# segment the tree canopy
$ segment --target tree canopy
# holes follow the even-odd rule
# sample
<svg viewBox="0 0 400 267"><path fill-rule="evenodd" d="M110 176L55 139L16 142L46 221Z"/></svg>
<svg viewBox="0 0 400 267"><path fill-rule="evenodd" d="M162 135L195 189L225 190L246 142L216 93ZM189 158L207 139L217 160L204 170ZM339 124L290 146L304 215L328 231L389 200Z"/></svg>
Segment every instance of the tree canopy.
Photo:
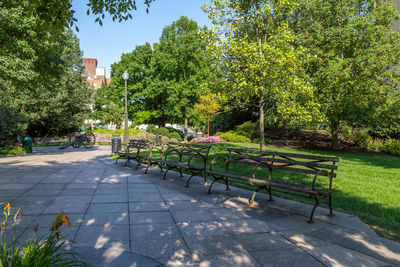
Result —
<svg viewBox="0 0 400 267"><path fill-rule="evenodd" d="M86 83L82 68L82 53L79 48L79 40L69 31L65 31L54 40L50 39L48 32L40 30L37 26L40 22L34 17L29 15L29 9L26 2L13 2L6 5L1 4L0 15L0 106L8 109L7 114L18 114L13 124L19 134L23 132L36 136L53 135L60 135L76 129L83 123L83 110L87 110L91 92ZM15 137L15 133L8 137Z"/></svg>
<svg viewBox="0 0 400 267"><path fill-rule="evenodd" d="M266 1L262 0L256 1L234 0L225 1L219 0L211 0L212 4L204 7L214 25L215 35L221 37L214 42L214 46L211 48L220 59L222 68L228 83L224 88L223 93L232 101L240 105L244 103L257 105L259 109L260 131L260 136L264 137L264 114L274 109L281 113L304 120L312 120L317 110L312 96L313 92L312 88L305 78L300 57L301 51L293 48L295 37L289 26L288 19L296 6L296 1ZM260 138L260 149L264 150L264 138Z"/></svg>
<svg viewBox="0 0 400 267"><path fill-rule="evenodd" d="M211 70L211 60L206 52L207 40L202 38L202 33L206 30L199 27L195 21L184 16L164 28L159 42L153 45L147 44L136 47L131 53L123 54L120 61L112 65L110 89L117 99L123 99L124 82L121 74L126 70L130 75L128 82L128 96L130 117L135 124L144 123L153 123L163 127L167 123L184 123L187 129L190 118L193 125L198 118L194 109L194 105L204 91L205 83L215 76ZM122 105L122 101L117 102Z"/></svg>
<svg viewBox="0 0 400 267"><path fill-rule="evenodd" d="M357 127L374 125L374 118L378 118L377 114L391 106L399 99L399 87L400 33L391 30L395 20L400 19L393 2L380 0L376 1L362 0L328 0L322 1L310 0L300 0L292 21L292 26L298 37L296 44L304 48L308 57L303 59L311 82L315 88L315 97L321 105L321 110L330 124L333 148L338 148L338 133L342 123Z"/></svg>

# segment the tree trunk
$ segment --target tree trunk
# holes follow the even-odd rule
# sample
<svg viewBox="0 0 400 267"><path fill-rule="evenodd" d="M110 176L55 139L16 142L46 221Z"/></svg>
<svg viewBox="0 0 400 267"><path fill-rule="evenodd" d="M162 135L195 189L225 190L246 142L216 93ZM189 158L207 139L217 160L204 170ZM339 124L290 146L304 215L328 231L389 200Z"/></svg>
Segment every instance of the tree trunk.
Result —
<svg viewBox="0 0 400 267"><path fill-rule="evenodd" d="M187 137L188 131L188 122L187 109L187 105L185 106L184 117L185 115L184 120L184 142L187 142L188 141Z"/></svg>
<svg viewBox="0 0 400 267"><path fill-rule="evenodd" d="M338 137L339 127L340 123L337 121L332 121L331 124L331 130L332 140L332 144L331 148L334 150L338 150L339 148L339 144Z"/></svg>
<svg viewBox="0 0 400 267"><path fill-rule="evenodd" d="M263 90L260 97L259 108L260 115L259 113L260 121L260 150L263 151L265 150L264 135L264 99Z"/></svg>
<svg viewBox="0 0 400 267"><path fill-rule="evenodd" d="M209 137L210 133L210 118L208 118L208 126L207 133L207 137Z"/></svg>

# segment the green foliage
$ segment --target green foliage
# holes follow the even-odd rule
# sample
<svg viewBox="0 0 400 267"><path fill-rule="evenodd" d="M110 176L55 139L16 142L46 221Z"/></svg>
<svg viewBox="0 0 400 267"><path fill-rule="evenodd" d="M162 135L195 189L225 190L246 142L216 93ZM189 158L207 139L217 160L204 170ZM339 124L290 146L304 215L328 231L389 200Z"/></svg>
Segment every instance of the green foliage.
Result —
<svg viewBox="0 0 400 267"><path fill-rule="evenodd" d="M227 131L229 132L222 133L220 136L222 139L228 142L241 143L250 143L251 141L248 137L240 135L233 131Z"/></svg>
<svg viewBox="0 0 400 267"><path fill-rule="evenodd" d="M383 151L390 154L400 156L400 141L398 140L388 140L387 142L386 140L384 147L383 146Z"/></svg>
<svg viewBox="0 0 400 267"><path fill-rule="evenodd" d="M360 130L356 132L347 134L346 136L349 137L353 139L355 144L359 146L361 148L367 150L380 150L384 147L382 141L375 140L365 131Z"/></svg>
<svg viewBox="0 0 400 267"><path fill-rule="evenodd" d="M67 26L69 28L75 26L76 31L80 31L77 25L77 20L74 16L75 11L72 8L72 1L56 0L34 0L28 1L29 5L29 14L37 17L40 21L39 27L44 30L49 31L55 39ZM135 0L87 0L87 16L91 13L96 16L95 22L102 26L105 15L110 15L113 21L124 21L132 18L132 12L138 8ZM147 6L146 11L147 13L151 2L156 0L143 0L142 2ZM12 1L4 1L8 3Z"/></svg>
<svg viewBox="0 0 400 267"><path fill-rule="evenodd" d="M220 132L224 132L235 129L235 126L243 123L250 120L253 121L257 120L257 118L254 114L258 111L255 109L248 109L230 108L232 109L222 111L217 113L210 124L210 133Z"/></svg>
<svg viewBox="0 0 400 267"><path fill-rule="evenodd" d="M316 89L315 94L316 99L321 105L321 111L325 116L330 125L332 133L332 146L338 149L338 133L341 123L345 122L349 125L357 127L367 126L373 124L377 113L392 105L398 98L399 93L397 89L400 83L399 67L398 60L400 56L400 33L392 30L393 23L400 18L393 1L387 1L345 0L341 1L329 0L300 0L291 22L297 36L296 42L299 47L303 47L306 53L303 61L308 73L311 82Z"/></svg>
<svg viewBox="0 0 400 267"><path fill-rule="evenodd" d="M89 104L92 91L88 87L82 69L82 53L79 48L79 40L69 31L64 31L53 40L47 31L43 31L39 26L40 22L37 17L29 15L29 1L0 1L0 8L0 70L0 94L1 104L10 109L13 113L18 114L26 120L22 127L30 136L64 135L79 128L83 122L85 115L83 111L87 110L87 104Z"/></svg>
<svg viewBox="0 0 400 267"><path fill-rule="evenodd" d="M18 135L23 137L23 131L25 130L26 124L26 119L24 115L0 103L0 139L11 140L15 142Z"/></svg>
<svg viewBox="0 0 400 267"><path fill-rule="evenodd" d="M153 125L148 125L147 130L148 133L153 133L154 135L167 137L170 138L174 138L180 141L184 140L182 135L183 135L181 131L176 129L164 127L157 128Z"/></svg>
<svg viewBox="0 0 400 267"><path fill-rule="evenodd" d="M0 157L13 156L17 155L26 154L27 152L24 148L17 146L7 146L5 147L0 147Z"/></svg>
<svg viewBox="0 0 400 267"><path fill-rule="evenodd" d="M4 208L5 220L1 222L0 247L0 266L42 267L65 266L89 266L84 257L73 251L65 251L63 247L67 241L60 240L60 227L66 222L70 228L69 218L64 212L60 212L57 216L51 227L49 236L44 240L35 237L38 229L39 225L36 226L33 237L26 245L18 246L17 248L15 237L17 224L19 220L23 220L20 209L16 210L8 204ZM8 218L12 216L14 229L13 234L13 241L11 244L7 244L7 237L8 223Z"/></svg>
<svg viewBox="0 0 400 267"><path fill-rule="evenodd" d="M258 135L259 137L259 123L255 122L247 121L240 125L236 126L236 133L239 133L237 134L245 136L247 137L251 140L255 139ZM260 140L258 137L258 141Z"/></svg>
<svg viewBox="0 0 400 267"><path fill-rule="evenodd" d="M387 139L387 138L400 139L400 99L398 101L386 107L378 113L376 117L368 128L368 132L372 137L376 138L380 138ZM400 97L400 94L396 96ZM393 98L394 96L390 96Z"/></svg>
<svg viewBox="0 0 400 267"><path fill-rule="evenodd" d="M112 123L118 126L118 127L121 126L122 122L122 115L124 111L124 109L113 102L110 102L108 106L107 107L107 111L104 115L103 117L103 121L106 123Z"/></svg>
<svg viewBox="0 0 400 267"><path fill-rule="evenodd" d="M112 131L114 130L108 129L104 129L100 127L100 128L90 131L94 133L105 134L114 135L112 134L119 135L123 135L124 133L124 129L119 129ZM143 131L131 128L129 130L129 134L131 137L136 135L140 133L144 133Z"/></svg>

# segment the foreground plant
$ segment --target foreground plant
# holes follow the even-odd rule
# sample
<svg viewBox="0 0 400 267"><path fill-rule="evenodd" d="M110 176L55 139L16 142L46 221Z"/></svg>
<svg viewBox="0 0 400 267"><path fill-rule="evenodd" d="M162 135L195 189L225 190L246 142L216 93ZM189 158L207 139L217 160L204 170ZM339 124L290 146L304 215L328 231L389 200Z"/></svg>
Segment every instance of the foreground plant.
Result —
<svg viewBox="0 0 400 267"><path fill-rule="evenodd" d="M71 224L68 217L65 212L60 212L52 224L49 235L47 239L35 238L36 235L39 228L39 223L34 228L34 233L32 238L26 245L16 246L16 239L15 241L16 231L17 219L22 217L22 213L20 209L16 210L8 203L4 208L5 219L1 222L0 247L0 267L19 266L89 266L84 257L73 251L64 251L63 246L67 241L61 241L62 237L61 236L60 228L65 222L69 228ZM7 245L6 236L7 238L7 227L8 219L11 215L13 219L13 240L11 245Z"/></svg>

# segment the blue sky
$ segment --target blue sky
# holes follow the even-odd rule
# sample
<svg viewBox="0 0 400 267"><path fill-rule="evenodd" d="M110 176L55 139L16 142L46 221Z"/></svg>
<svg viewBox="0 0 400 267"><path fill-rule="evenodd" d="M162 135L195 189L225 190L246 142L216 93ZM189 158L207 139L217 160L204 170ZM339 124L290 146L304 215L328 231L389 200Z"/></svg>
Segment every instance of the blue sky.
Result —
<svg viewBox="0 0 400 267"><path fill-rule="evenodd" d="M205 3L209 3L209 0L156 0L152 4L147 14L142 0L137 0L138 5L138 9L132 13L134 19L120 23L114 22L110 17L106 17L103 21L103 27L94 22L95 16L87 16L86 12L87 8L85 0L73 0L73 9L76 11L75 16L78 20L79 32L75 32L80 40L80 45L81 49L84 53L84 57L93 58L97 58L98 62L98 67L106 67L106 76L109 77L110 73L111 64L119 61L122 54L130 52L138 45L148 42L152 44L158 41L164 27L170 24L181 16L184 15L198 22L200 26L206 25L210 27L211 23L208 19L207 15L201 10L201 6Z"/></svg>

